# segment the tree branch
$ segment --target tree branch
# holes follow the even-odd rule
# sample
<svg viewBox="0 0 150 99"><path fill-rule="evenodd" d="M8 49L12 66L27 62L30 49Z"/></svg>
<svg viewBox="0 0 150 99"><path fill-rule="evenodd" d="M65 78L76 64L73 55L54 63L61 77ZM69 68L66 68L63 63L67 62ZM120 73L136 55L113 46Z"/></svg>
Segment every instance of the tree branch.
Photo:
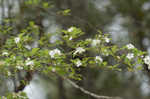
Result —
<svg viewBox="0 0 150 99"><path fill-rule="evenodd" d="M66 78L64 79L74 87L78 89L84 93L93 97L97 99L124 99L120 97L114 97L104 96L98 95L89 91L88 91L85 89L81 87L69 79Z"/></svg>

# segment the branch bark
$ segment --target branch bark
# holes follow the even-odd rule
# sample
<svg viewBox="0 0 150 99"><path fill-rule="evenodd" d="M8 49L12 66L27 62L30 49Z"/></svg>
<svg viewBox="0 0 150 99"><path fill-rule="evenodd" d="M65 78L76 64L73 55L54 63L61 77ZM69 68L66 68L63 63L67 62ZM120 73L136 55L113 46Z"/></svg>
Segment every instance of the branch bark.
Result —
<svg viewBox="0 0 150 99"><path fill-rule="evenodd" d="M98 95L87 90L81 87L69 79L66 78L64 79L74 87L78 89L84 93L93 97L97 99L122 99L124 98L118 97L112 97L106 96Z"/></svg>

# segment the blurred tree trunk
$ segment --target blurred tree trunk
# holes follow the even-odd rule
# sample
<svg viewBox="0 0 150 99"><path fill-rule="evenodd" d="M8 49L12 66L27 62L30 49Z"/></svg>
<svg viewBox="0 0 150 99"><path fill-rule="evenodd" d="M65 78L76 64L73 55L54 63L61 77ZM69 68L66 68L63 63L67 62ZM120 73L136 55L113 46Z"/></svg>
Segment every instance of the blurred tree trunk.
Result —
<svg viewBox="0 0 150 99"><path fill-rule="evenodd" d="M63 83L63 79L60 77L58 77L58 99L67 99L65 93L65 89Z"/></svg>

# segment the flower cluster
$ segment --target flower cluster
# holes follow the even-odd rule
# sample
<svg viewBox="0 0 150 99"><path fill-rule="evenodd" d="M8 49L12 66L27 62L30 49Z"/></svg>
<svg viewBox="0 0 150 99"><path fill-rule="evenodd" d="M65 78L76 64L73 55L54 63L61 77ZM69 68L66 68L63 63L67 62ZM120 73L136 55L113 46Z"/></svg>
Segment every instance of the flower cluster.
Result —
<svg viewBox="0 0 150 99"><path fill-rule="evenodd" d="M3 56L8 55L8 52L3 52L2 54Z"/></svg>
<svg viewBox="0 0 150 99"><path fill-rule="evenodd" d="M15 67L19 70L23 70L23 67L21 66L17 66Z"/></svg>
<svg viewBox="0 0 150 99"><path fill-rule="evenodd" d="M30 60L30 59L29 57L26 61L26 64L27 66L32 65L33 66L34 65L34 61Z"/></svg>
<svg viewBox="0 0 150 99"><path fill-rule="evenodd" d="M80 47L76 48L76 51L74 53L75 56L78 52L80 54L86 51L84 48Z"/></svg>
<svg viewBox="0 0 150 99"><path fill-rule="evenodd" d="M101 56L96 56L95 59L96 63L101 62L103 62L103 58L102 60Z"/></svg>
<svg viewBox="0 0 150 99"><path fill-rule="evenodd" d="M99 44L100 44L101 41L97 39L93 39L95 40L92 40L92 44L90 45L95 46Z"/></svg>
<svg viewBox="0 0 150 99"><path fill-rule="evenodd" d="M75 28L71 27L68 29L68 32L72 32L74 29Z"/></svg>
<svg viewBox="0 0 150 99"><path fill-rule="evenodd" d="M108 64L107 61L104 61L103 58L110 56L111 58L115 58L116 62L120 62L120 61L124 63L130 63L128 64L129 66L131 61L131 65L137 60L139 64L142 63L143 65L143 62L148 65L148 69L150 69L150 56L144 56L146 55L134 47L131 43L126 45L125 47L121 48L118 47L113 45L114 44L109 44L111 39L106 33L106 35L100 34L95 36L95 38L89 38L85 40L75 39L79 37L79 36L83 34L82 30L79 29L75 27L71 27L66 30L63 31L65 35L64 36L64 40L62 40L56 44L48 46L49 47L43 45L45 42L43 44L42 43L44 41L42 40L40 40L41 43L38 43L44 46L42 49L38 48L33 49L32 45L28 45L28 36L26 37L21 37L27 34L13 38L14 39L9 41L13 41L14 45L20 48L16 48L15 51L21 48L17 54L15 55L15 54L12 49L12 52L7 52L7 50L5 50L2 54L2 56L13 56L11 57L1 57L4 58L13 58L16 59L16 63L18 62L17 59L21 60L21 63L23 64L16 64L15 66L17 70L21 70L25 69L25 66L29 66L31 70L32 69L35 69L32 67L36 66L37 67L43 65L41 64L46 64L47 66L47 61L51 66L52 64L52 68L50 67L52 72L57 72L61 71L62 68L68 68L66 69L63 70L68 71L70 68L66 67L73 64L77 67L86 66L86 64L99 64L113 68L113 69L120 68L113 65L112 66ZM56 46L54 45L60 46L58 45L65 44L62 42L66 40L67 41L66 45L68 46L70 52L66 53L66 58L64 52L63 54L61 50L57 48L50 50L47 53L47 50L41 50L46 48L52 48ZM83 55L84 53L89 51L89 50L95 54L97 54L97 56L89 55ZM25 57L39 58L39 56L41 60L40 61L36 61L36 59L31 59L29 58L23 63ZM25 48L25 50L23 49L23 52L28 53L23 56L22 54L22 47L23 48ZM21 44L25 44L24 47L20 46ZM122 54L124 54L120 56L114 57L117 55L119 55ZM59 67L58 65L62 66L61 67L61 70ZM46 38L44 38L44 40L45 41L45 39L50 40ZM129 60L133 60L134 58L134 62ZM12 75L10 74L8 73L8 75ZM60 48L61 46L63 50L63 48L61 45ZM74 47L74 50L70 50L73 49ZM120 52L119 53L119 54L116 53ZM82 57L79 56L82 55ZM143 57L140 56L144 55L143 56ZM14 56L15 56L17 57L15 58ZM72 42L70 43L67 42ZM139 56L141 57L136 57ZM51 60L48 59L50 58ZM67 59L70 58L72 59ZM19 42L19 46L18 44Z"/></svg>
<svg viewBox="0 0 150 99"><path fill-rule="evenodd" d="M79 60L77 60L75 64L76 64L77 67L80 67L82 64L83 63Z"/></svg>
<svg viewBox="0 0 150 99"><path fill-rule="evenodd" d="M15 37L17 38L14 38L14 40L16 44L20 42L20 38L19 37Z"/></svg>
<svg viewBox="0 0 150 99"><path fill-rule="evenodd" d="M50 54L51 58L55 58L55 55L61 55L61 51L60 50L56 48L56 49L49 51L49 56Z"/></svg>
<svg viewBox="0 0 150 99"><path fill-rule="evenodd" d="M130 59L134 58L134 54L132 53L128 53L126 57L129 59Z"/></svg>
<svg viewBox="0 0 150 99"><path fill-rule="evenodd" d="M10 76L11 76L11 72L9 71L7 71L7 75Z"/></svg>
<svg viewBox="0 0 150 99"><path fill-rule="evenodd" d="M134 49L135 48L134 45L130 44L127 44L126 46L130 51L130 49Z"/></svg>
<svg viewBox="0 0 150 99"><path fill-rule="evenodd" d="M110 41L111 40L107 37L104 38L106 43L109 43Z"/></svg>

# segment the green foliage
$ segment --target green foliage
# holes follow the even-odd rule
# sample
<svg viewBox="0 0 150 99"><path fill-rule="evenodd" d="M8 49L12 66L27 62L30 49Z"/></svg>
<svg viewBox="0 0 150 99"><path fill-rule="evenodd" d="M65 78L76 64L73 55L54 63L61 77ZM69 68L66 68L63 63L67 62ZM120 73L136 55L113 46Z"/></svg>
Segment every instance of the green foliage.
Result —
<svg viewBox="0 0 150 99"><path fill-rule="evenodd" d="M71 15L71 10L70 9L66 9L62 11L59 11L58 14L60 14L64 16L68 16Z"/></svg>
<svg viewBox="0 0 150 99"><path fill-rule="evenodd" d="M21 92L17 93L9 93L5 96L0 97L0 99L30 99L28 98L27 98L26 94L24 92Z"/></svg>
<svg viewBox="0 0 150 99"><path fill-rule="evenodd" d="M31 21L27 27L26 29L22 29L20 33L16 36L11 36L6 40L5 45L0 49L2 49L0 53L1 61L0 59L1 65L0 63L3 76L4 75L10 77L14 75L19 71L27 71L29 70L38 71L45 74L53 73L57 73L58 75L67 77L72 78L77 80L81 80L82 77L78 71L82 71L82 68L84 68L88 66L91 67L99 67L99 69L104 69L111 70L122 71L123 67L120 66L125 63L127 71L129 71L143 70L144 58L146 56L146 52L141 51L136 48L131 44L126 45L120 48L116 45L114 45L110 42L111 40L109 34L104 34L98 31L98 34L93 39L91 38L80 40L81 39L77 39L85 33L81 30L81 29L74 26L69 28L68 30L61 30L62 34L63 34L58 41L60 42L55 44L54 43L50 43L49 40L50 39L52 35L46 34L44 34L44 36L38 40L36 37L39 33L39 30L35 23ZM7 99L12 99L12 98L9 97L15 97L14 99L21 99L20 97L24 97L24 93L20 96L17 94L9 94ZM110 58L116 61L115 65L110 62L105 60L106 58ZM34 47L31 45L36 42L41 46ZM91 52L96 54L94 55L90 55L87 53L91 53ZM63 47L65 44L66 48Z"/></svg>

